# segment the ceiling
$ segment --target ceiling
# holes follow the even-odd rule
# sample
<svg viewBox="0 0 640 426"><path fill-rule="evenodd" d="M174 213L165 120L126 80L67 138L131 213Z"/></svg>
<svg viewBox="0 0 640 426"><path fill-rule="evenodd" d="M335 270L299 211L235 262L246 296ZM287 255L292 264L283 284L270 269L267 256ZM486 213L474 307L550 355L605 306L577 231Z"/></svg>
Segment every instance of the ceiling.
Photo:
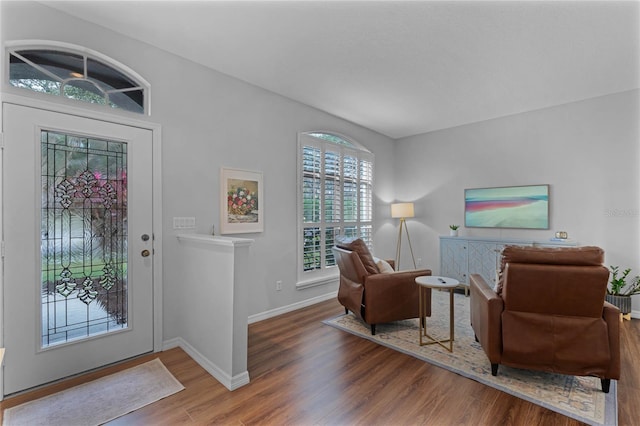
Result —
<svg viewBox="0 0 640 426"><path fill-rule="evenodd" d="M343 118L396 139L402 137L639 88L640 25L638 1L312 1L237 1L43 1L47 5L163 49L213 69Z"/></svg>

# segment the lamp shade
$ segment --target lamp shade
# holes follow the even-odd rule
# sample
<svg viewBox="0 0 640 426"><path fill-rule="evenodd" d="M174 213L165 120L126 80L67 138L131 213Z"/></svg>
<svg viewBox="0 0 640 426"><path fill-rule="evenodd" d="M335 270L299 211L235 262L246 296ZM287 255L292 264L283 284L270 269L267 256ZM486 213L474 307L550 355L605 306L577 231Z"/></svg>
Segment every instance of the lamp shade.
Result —
<svg viewBox="0 0 640 426"><path fill-rule="evenodd" d="M391 205L391 218L409 218L414 217L414 203L395 203Z"/></svg>

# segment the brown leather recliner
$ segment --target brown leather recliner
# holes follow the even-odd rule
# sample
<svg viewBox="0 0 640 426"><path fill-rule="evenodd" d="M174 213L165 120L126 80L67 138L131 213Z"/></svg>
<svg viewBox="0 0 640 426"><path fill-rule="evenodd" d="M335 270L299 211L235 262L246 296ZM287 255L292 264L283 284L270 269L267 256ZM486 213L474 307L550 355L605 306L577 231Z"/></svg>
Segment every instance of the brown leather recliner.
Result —
<svg viewBox="0 0 640 426"><path fill-rule="evenodd" d="M372 335L375 335L376 324L378 324L419 317L418 286L415 282L415 278L420 276L431 275L431 270L426 269L406 271L397 271L386 273L380 273L376 264L363 241L356 240L349 244L331 248L340 271L340 283L338 293L338 300L345 308L345 312L351 311L358 317L371 326ZM431 294L429 290L427 300L427 315L430 316L431 306ZM393 268L393 261L388 262Z"/></svg>
<svg viewBox="0 0 640 426"><path fill-rule="evenodd" d="M538 370L570 375L600 377L603 392L608 393L611 379L620 378L619 309L604 300L610 271L602 265L605 253L599 247L580 247L560 248L507 246L503 251L498 285L494 291L480 274L470 275L471 324L476 336L490 361L493 375L497 375L499 363L518 368Z"/></svg>

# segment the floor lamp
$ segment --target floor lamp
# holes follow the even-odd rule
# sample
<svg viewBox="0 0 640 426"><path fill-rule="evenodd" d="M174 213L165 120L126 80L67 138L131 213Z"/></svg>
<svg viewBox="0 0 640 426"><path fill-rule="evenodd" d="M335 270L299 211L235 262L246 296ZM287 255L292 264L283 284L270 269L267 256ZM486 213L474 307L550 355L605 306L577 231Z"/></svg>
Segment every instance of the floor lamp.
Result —
<svg viewBox="0 0 640 426"><path fill-rule="evenodd" d="M400 218L400 224L397 243L395 266L396 271L400 270L400 265L401 243L403 226L406 233L415 270L416 264L411 244L408 230L405 218L410 218L414 217L414 203L396 203L391 205L391 214L392 218Z"/></svg>

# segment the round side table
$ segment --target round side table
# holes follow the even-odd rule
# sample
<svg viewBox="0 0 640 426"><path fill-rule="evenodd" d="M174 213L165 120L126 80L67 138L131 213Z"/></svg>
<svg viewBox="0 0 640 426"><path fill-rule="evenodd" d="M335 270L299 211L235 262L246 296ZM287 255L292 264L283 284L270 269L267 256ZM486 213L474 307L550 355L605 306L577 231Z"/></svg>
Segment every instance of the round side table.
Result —
<svg viewBox="0 0 640 426"><path fill-rule="evenodd" d="M459 281L452 278L437 276L422 276L414 279L419 288L419 342L420 346L432 344L438 344L453 353L454 329L454 289L459 286ZM426 298L428 289L448 289L450 294L450 337L446 340L437 339L431 336L427 333L426 320ZM430 339L423 343L423 337ZM444 343L449 343L448 348Z"/></svg>

